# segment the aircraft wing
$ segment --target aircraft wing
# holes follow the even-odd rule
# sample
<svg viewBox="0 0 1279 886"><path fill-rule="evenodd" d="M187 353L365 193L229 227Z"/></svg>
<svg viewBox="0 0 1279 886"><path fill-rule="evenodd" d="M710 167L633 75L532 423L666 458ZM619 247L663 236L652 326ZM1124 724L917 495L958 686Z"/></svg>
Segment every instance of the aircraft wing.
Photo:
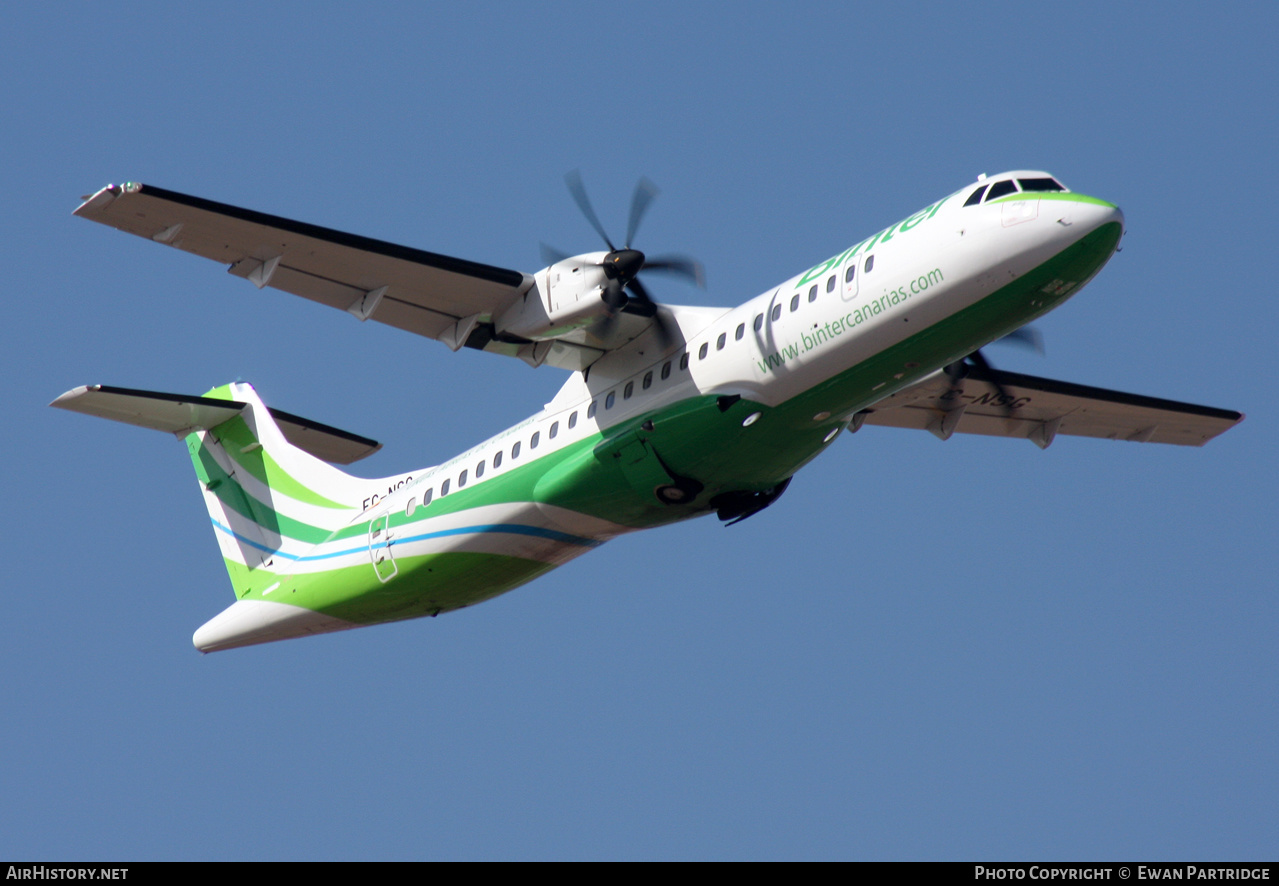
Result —
<svg viewBox="0 0 1279 886"><path fill-rule="evenodd" d="M1109 439L1200 446L1239 423L1245 417L1238 412L1165 400L969 365L966 377L955 382L943 372L934 373L910 388L897 392L854 417L853 428L866 424L929 430L944 440L955 432L1029 439L1045 449L1058 433Z"/></svg>
<svg viewBox="0 0 1279 886"><path fill-rule="evenodd" d="M73 214L223 263L233 275L246 278L260 288L268 285L351 313L361 320L371 319L449 344L455 350L464 345L520 357L533 346L525 341L506 342L493 340L491 318L532 287L533 278L520 272L476 263L248 210L137 183L106 187L89 197Z"/></svg>

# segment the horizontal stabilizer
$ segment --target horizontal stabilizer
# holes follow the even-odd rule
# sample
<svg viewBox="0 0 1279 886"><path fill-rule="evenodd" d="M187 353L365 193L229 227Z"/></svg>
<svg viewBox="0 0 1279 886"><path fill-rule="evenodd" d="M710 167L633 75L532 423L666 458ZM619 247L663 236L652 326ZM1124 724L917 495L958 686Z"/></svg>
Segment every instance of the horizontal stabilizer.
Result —
<svg viewBox="0 0 1279 886"><path fill-rule="evenodd" d="M51 406L171 433L181 438L192 431L211 429L242 413L248 405L244 402L99 385L78 387L58 397ZM270 413L289 443L329 463L350 464L377 452L382 446L376 441L275 409L269 409Z"/></svg>

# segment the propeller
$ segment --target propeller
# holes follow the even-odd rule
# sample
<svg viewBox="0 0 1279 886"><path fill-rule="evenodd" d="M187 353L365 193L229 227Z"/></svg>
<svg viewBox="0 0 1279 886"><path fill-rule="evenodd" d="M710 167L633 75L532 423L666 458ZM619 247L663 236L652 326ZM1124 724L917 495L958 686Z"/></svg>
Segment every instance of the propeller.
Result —
<svg viewBox="0 0 1279 886"><path fill-rule="evenodd" d="M952 389L958 388L961 381L968 375L969 367L974 366L981 370L985 381L995 388L1000 400L1006 418L1011 418L1013 398L999 381L997 371L979 348L962 360L945 367L944 371L951 381ZM1031 348L1041 355L1045 354L1043 335L1033 327L1027 326L1017 329L992 343L995 344L1012 344Z"/></svg>
<svg viewBox="0 0 1279 886"><path fill-rule="evenodd" d="M1041 356L1045 355L1044 339L1042 335L1036 328L1029 326L1024 326L996 340L993 344L1013 344L1033 349Z"/></svg>
<svg viewBox="0 0 1279 886"><path fill-rule="evenodd" d="M600 264L608 281L601 297L608 307L609 315L601 325L600 334L606 338L619 312L626 312L653 319L661 346L665 348L673 338L668 315L662 312L638 277L641 272L665 273L683 277L704 289L705 279L703 266L693 258L679 253L650 257L631 247L643 218L659 190L651 180L641 177L632 196L625 244L619 249L610 238L594 210L578 170L573 170L565 176L566 185L577 206L610 250ZM549 265L570 257L543 242L541 246L543 259Z"/></svg>

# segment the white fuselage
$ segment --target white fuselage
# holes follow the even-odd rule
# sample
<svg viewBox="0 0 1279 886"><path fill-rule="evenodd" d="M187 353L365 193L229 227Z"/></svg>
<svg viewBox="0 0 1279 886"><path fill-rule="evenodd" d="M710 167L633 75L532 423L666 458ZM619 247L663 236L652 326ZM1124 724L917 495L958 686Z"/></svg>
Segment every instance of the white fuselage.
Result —
<svg viewBox="0 0 1279 886"><path fill-rule="evenodd" d="M391 508L402 505L412 490L430 489L437 495L446 479L454 490L462 469L474 483L476 465L485 464L484 481L524 463L509 456L514 442L521 441L521 456L541 455L587 437L634 416L693 396L734 393L775 407L970 306L1064 250L1105 223L1124 220L1120 210L1106 203L1052 200L1007 202L970 206L961 205L970 185L733 309L670 307L685 343L660 353L652 336L644 335L597 361L586 374L574 373L549 405L534 416L434 468L413 473L414 482L401 490ZM888 396L903 376L894 372L882 379L882 396ZM503 452L502 464L493 468L493 455ZM385 481L370 481L371 487L388 488ZM1006 173L1010 176L1045 173Z"/></svg>

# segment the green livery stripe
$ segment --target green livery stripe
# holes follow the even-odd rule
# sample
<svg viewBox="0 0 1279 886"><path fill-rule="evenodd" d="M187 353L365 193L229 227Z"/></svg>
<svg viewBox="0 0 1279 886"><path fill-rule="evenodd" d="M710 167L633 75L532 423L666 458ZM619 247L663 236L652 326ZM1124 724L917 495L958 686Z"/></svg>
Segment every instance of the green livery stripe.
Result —
<svg viewBox="0 0 1279 886"><path fill-rule="evenodd" d="M208 491L215 495L225 507L256 523L267 531L306 543L317 544L329 538L332 533L328 530L313 526L280 513L272 507L259 501L247 493L236 479L225 472L196 433L187 437L188 446L197 475Z"/></svg>
<svg viewBox="0 0 1279 886"><path fill-rule="evenodd" d="M252 588L244 593L244 583L236 584L237 596L295 605L364 625L431 615L471 605L509 591L554 568L554 564L492 553L452 552L397 558L398 578L383 585L378 579L370 562L320 573L283 577L271 575L269 581L259 581L255 574L251 580ZM242 566L226 560L233 581Z"/></svg>
<svg viewBox="0 0 1279 886"><path fill-rule="evenodd" d="M243 598L253 594L260 596L262 591L269 587L279 579L276 573L260 568L251 568L233 559L223 557L233 588L236 598Z"/></svg>
<svg viewBox="0 0 1279 886"><path fill-rule="evenodd" d="M1093 197L1072 192L1035 192L1031 191L1011 194L988 201L987 205L996 203L1033 200L1041 200L1071 202L1099 205L1108 208L1116 208L1116 204Z"/></svg>
<svg viewBox="0 0 1279 886"><path fill-rule="evenodd" d="M348 510L348 506L333 501L309 489L283 469L261 445L242 416L237 416L217 426L210 432L222 445L232 459L257 479L272 489L301 502L321 507Z"/></svg>

